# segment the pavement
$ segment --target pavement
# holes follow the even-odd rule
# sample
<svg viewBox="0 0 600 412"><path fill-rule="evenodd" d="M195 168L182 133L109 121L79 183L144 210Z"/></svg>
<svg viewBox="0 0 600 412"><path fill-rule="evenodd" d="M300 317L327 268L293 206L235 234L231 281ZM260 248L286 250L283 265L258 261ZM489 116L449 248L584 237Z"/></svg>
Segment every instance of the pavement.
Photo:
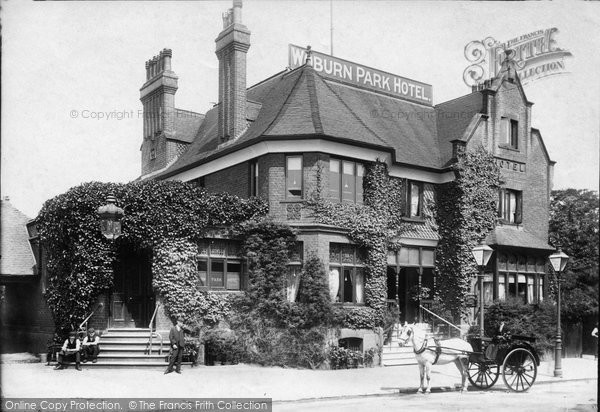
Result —
<svg viewBox="0 0 600 412"><path fill-rule="evenodd" d="M89 368L82 365L83 371L76 371L72 364L68 369L55 371L52 367L39 363L2 363L0 395L4 397L60 397L97 398L134 397L145 398L266 397L278 401L291 401L330 398L374 396L416 392L419 384L418 365L366 368L342 370L307 370L239 364L239 365L184 367L181 374L172 373L164 376L162 369L150 368L115 369ZM554 361L541 362L534 386L559 382L586 380L598 380L598 362L592 357L582 358L567 358L562 360L563 378L553 377ZM455 390L456 385L460 383L460 374L454 364L433 366L431 377L432 392ZM505 387L501 376L494 388Z"/></svg>

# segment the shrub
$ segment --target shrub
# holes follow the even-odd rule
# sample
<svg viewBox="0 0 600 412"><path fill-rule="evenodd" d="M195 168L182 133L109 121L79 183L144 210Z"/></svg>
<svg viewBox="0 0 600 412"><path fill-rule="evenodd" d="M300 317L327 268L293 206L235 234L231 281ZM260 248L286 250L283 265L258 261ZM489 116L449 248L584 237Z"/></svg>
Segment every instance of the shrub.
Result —
<svg viewBox="0 0 600 412"><path fill-rule="evenodd" d="M234 364L239 362L241 356L235 333L233 331L219 327L206 331L203 338L208 363L213 365L214 361L224 363L229 362Z"/></svg>
<svg viewBox="0 0 600 412"><path fill-rule="evenodd" d="M329 294L328 279L327 273L323 264L316 254L310 254L303 266L297 299L297 305L301 314L301 322L299 322L298 327L308 328L333 324L334 319L334 313L333 308Z"/></svg>
<svg viewBox="0 0 600 412"><path fill-rule="evenodd" d="M371 329L380 325L380 319L379 312L372 308L368 307L359 307L357 308L346 309L340 308L338 316L342 317L342 326L353 329Z"/></svg>
<svg viewBox="0 0 600 412"><path fill-rule="evenodd" d="M550 303L543 302L536 305L526 304L516 298L511 298L504 301L495 301L486 311L484 324L486 336L494 336L500 323L504 321L505 325L504 329L514 334L536 337L536 342L531 344L541 356L546 351L551 351L554 346L554 342L556 331L556 308Z"/></svg>
<svg viewBox="0 0 600 412"><path fill-rule="evenodd" d="M341 369L356 368L364 364L364 358L362 352L337 346L331 346L328 353L331 369ZM371 358L371 364L372 362L372 356Z"/></svg>

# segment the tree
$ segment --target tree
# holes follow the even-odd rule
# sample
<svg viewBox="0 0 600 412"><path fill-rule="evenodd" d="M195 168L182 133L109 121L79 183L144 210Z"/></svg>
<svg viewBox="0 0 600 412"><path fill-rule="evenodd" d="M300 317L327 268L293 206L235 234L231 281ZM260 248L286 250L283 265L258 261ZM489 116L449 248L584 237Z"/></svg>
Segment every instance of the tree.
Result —
<svg viewBox="0 0 600 412"><path fill-rule="evenodd" d="M574 323L580 322L586 317L598 313L599 276L598 271L599 245L599 201L598 192L584 189L553 190L551 196L549 235L551 244L562 249L571 258L563 276L562 290L563 294L562 313L565 322Z"/></svg>

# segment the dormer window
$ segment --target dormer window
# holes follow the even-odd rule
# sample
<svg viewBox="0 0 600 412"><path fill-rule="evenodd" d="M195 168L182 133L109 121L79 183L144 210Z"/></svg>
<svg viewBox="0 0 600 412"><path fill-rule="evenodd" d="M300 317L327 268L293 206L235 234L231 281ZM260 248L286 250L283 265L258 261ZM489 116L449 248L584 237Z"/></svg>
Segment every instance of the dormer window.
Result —
<svg viewBox="0 0 600 412"><path fill-rule="evenodd" d="M518 149L518 120L510 119L506 117L502 117L501 122L500 145L514 149Z"/></svg>

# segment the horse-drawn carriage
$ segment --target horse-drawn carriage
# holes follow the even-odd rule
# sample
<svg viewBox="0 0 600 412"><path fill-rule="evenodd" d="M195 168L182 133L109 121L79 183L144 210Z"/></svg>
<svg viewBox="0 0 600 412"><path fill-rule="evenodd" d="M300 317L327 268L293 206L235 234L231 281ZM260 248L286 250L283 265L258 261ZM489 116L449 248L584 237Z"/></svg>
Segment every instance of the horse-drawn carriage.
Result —
<svg viewBox="0 0 600 412"><path fill-rule="evenodd" d="M469 354L468 373L468 378L471 384L482 389L490 388L496 383L501 372L505 384L510 389L517 392L527 391L533 384L537 376L537 368L540 363L538 354L531 344L536 338L518 335L503 334L492 338L482 337L473 337L468 340L474 350Z"/></svg>
<svg viewBox="0 0 600 412"><path fill-rule="evenodd" d="M405 344L411 342L420 369L421 381L419 392L430 392L430 374L431 366L435 364L444 364L454 362L461 373L462 379L462 390L467 390L466 379L474 386L483 389L491 388L497 381L500 374L502 374L504 382L509 389L516 392L522 392L528 390L533 384L537 376L537 368L540 363L539 357L535 349L531 344L536 338L504 333L492 338L475 336L465 340L456 338L443 340L427 337L425 331L413 325L406 324L399 330L399 340ZM425 378L428 382L425 388Z"/></svg>

